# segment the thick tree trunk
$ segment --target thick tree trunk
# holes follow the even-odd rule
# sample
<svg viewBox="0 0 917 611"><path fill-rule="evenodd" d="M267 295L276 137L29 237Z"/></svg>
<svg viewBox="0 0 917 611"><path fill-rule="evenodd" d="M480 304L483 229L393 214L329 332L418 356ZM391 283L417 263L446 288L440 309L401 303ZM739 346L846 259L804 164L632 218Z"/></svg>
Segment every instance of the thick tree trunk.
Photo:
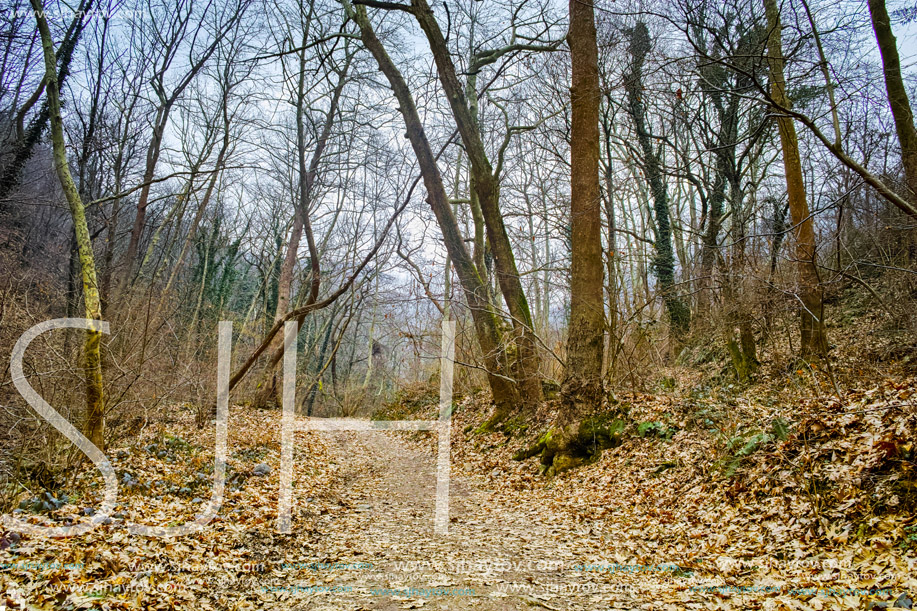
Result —
<svg viewBox="0 0 917 611"><path fill-rule="evenodd" d="M72 215L80 266L86 317L93 320L101 320L101 310L93 249L87 223L84 206L68 166L60 106L59 86L53 40L39 0L30 0L36 17L44 51L46 92L52 138L53 158L55 169ZM104 450L104 404L101 363L101 330L87 330L84 344L85 376L87 399L87 411L84 432L87 438L99 448Z"/></svg>
<svg viewBox="0 0 917 611"><path fill-rule="evenodd" d="M914 116L902 78L900 62L895 39L891 27L884 0L868 0L873 28L882 57L884 76L888 100L891 108L901 149L901 154L908 190L907 199L917 203L917 130L914 123Z"/></svg>
<svg viewBox="0 0 917 611"><path fill-rule="evenodd" d="M827 341L823 318L824 312L822 290L820 286L816 261L816 247L813 220L808 206L794 121L791 117L783 116L777 118L782 149L790 214L794 229L793 234L796 241L797 286L800 302L801 357L805 358L811 356L822 356L827 354ZM791 101L787 98L781 37L782 24L776 0L763 0L769 28L768 47L768 56L771 96L778 105L785 108L791 108Z"/></svg>
<svg viewBox="0 0 917 611"><path fill-rule="evenodd" d="M579 413L579 406L595 406L602 401L602 371L604 339L603 266L602 258L599 174L599 111L600 97L595 19L593 5L579 0L569 0L570 26L568 37L571 53L572 76L571 97L572 122L571 137L571 294L567 349L567 366L563 388L564 402L570 412Z"/></svg>
<svg viewBox="0 0 917 611"><path fill-rule="evenodd" d="M455 218L434 156L409 89L401 74L374 33L363 6L358 6L351 14L360 28L362 40L377 62L381 71L387 77L406 125L406 134L418 159L429 202L443 234L445 245L463 289L471 312L496 407L495 423L519 407L519 392L507 375L509 368L500 330L498 317L487 298L487 291L465 246Z"/></svg>

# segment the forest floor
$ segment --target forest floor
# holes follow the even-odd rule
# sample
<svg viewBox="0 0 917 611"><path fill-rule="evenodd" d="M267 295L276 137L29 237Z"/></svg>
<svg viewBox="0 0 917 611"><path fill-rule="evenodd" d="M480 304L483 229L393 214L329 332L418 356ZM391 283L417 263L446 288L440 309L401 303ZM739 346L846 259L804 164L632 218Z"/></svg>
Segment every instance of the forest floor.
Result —
<svg viewBox="0 0 917 611"><path fill-rule="evenodd" d="M683 429L671 439L633 436L595 463L550 479L538 476L537 458L517 463L508 458L526 439L473 432L487 408L479 398L469 397L458 403L453 419L451 501L448 535L434 534L435 434L427 433L365 432L298 432L295 452L293 534L278 534L275 529L279 491L279 412L231 409L227 493L220 515L202 532L170 540L128 535L124 522L173 525L190 519L211 490L213 427L195 428L191 410L172 411L172 418L147 427L130 445L108 450L121 482L118 511L108 523L83 536L50 540L5 531L0 539L0 600L7 608L56 609L555 609L825 609L910 608L917 586L917 559L907 534L913 531L913 507L860 520L858 528L827 501L814 514L808 497L775 475L799 458L787 444L747 457L742 478L712 478L703 466L714 464L716 449L703 435ZM89 466L67 485L68 498L27 497L14 517L48 525L86 520L100 485L98 476ZM803 419L812 462L829 448L828 466L883 459L898 436L878 435L858 418L839 444ZM913 411L866 409L876 429L912 431ZM911 381L868 393L858 405L894 405L916 387ZM632 396L644 409L677 412L664 398ZM821 427L835 427L843 413L820 414ZM754 484L770 491L765 494L740 489ZM50 511L28 505L51 502Z"/></svg>
<svg viewBox="0 0 917 611"><path fill-rule="evenodd" d="M0 531L0 609L374 610L417 609L645 609L649 610L720 609L807 610L912 608L917 595L917 356L908 325L847 321L837 337L833 371L770 353L752 385L738 385L704 344L639 391L617 393L605 410L626 421L620 442L589 464L553 477L540 476L539 458L512 460L557 421L559 404L553 399L494 433L480 430L491 412L487 393L467 392L468 380L457 379L452 416L449 534L434 533L436 434L428 432L296 432L292 534L280 534L276 527L280 486L280 413L235 406L230 409L226 491L219 514L200 532L170 539L129 535L127 523L172 526L191 521L212 493L215 422L197 428L192 405L172 405L147 414L139 431L106 450L120 482L116 511L88 534L58 539L30 536L7 520ZM103 480L86 461L77 469L60 469L53 481L18 482L11 517L35 524L59 526L88 521L99 506ZM374 414L373 418L433 420L438 416L436 383L402 389L397 401Z"/></svg>
<svg viewBox="0 0 917 611"><path fill-rule="evenodd" d="M171 540L128 536L124 521L172 524L189 519L201 498L182 498L194 494L207 499L209 482L193 472L206 469L205 432L192 427L190 415L141 436L136 445L114 451L119 480L129 482L113 521L82 537L48 540L5 532L2 542L0 581L10 608L81 609L155 608L220 609L521 609L533 606L550 609L635 608L644 596L624 583L635 579L606 571L584 572L576 566L582 558L601 558L606 538L602 532L574 528L569 516L548 511L520 497L509 498L469 481L459 468L451 481L451 519L447 535L433 534L435 459L415 444L405 444L404 434L372 432L298 433L296 447L294 533L282 536L273 530L278 494L279 445L271 433L279 430L277 413L252 411L240 415L234 408L231 447L229 489L222 513L205 532ZM78 521L89 492L48 513L16 512L36 524L58 525ZM666 573L659 575L654 588L669 589ZM258 465L269 465L269 475L254 474ZM180 485L178 495L160 494Z"/></svg>

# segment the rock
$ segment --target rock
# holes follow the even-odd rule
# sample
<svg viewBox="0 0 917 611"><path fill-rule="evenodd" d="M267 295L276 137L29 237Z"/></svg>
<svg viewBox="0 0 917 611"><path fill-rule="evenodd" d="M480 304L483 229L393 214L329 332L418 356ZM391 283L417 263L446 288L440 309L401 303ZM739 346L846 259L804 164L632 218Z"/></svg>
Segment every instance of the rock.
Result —
<svg viewBox="0 0 917 611"><path fill-rule="evenodd" d="M271 470L270 466L265 463L261 463L256 465L253 470L253 474L257 476L265 476L270 474Z"/></svg>
<svg viewBox="0 0 917 611"><path fill-rule="evenodd" d="M100 523L104 525L109 525L113 523L113 519L110 517L106 517L101 520Z"/></svg>
<svg viewBox="0 0 917 611"><path fill-rule="evenodd" d="M191 489L187 487L183 487L179 489L178 493L182 495L189 494L191 493Z"/></svg>
<svg viewBox="0 0 917 611"><path fill-rule="evenodd" d="M130 473L126 472L125 471L122 477L122 483L125 484L129 484L133 481L133 477Z"/></svg>
<svg viewBox="0 0 917 611"><path fill-rule="evenodd" d="M123 512L119 511L114 513L112 517L116 519L124 519L127 517L126 516Z"/></svg>
<svg viewBox="0 0 917 611"><path fill-rule="evenodd" d="M96 513L95 512L94 508L90 507L86 507L82 509L82 515L87 516L92 516Z"/></svg>
<svg viewBox="0 0 917 611"><path fill-rule="evenodd" d="M203 502L201 498L197 497L196 496L193 500L192 498L192 503L199 503Z"/></svg>
<svg viewBox="0 0 917 611"><path fill-rule="evenodd" d="M5 550L16 544L20 541L20 536L16 532L11 532L5 535L0 535L0 550Z"/></svg>
<svg viewBox="0 0 917 611"><path fill-rule="evenodd" d="M168 452L164 450L160 450L157 454L157 457L160 458L165 458L168 454Z"/></svg>

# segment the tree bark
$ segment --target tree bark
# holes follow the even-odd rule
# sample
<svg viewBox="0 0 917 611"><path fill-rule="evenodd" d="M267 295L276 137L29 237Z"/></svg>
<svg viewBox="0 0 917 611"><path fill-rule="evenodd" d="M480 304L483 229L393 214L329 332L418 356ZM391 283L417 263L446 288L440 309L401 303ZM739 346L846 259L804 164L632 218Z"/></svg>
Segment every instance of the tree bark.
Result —
<svg viewBox="0 0 917 611"><path fill-rule="evenodd" d="M567 410L577 414L580 406L595 406L602 401L602 371L604 339L603 266L602 258L599 171L599 110L600 98L594 5L580 0L569 0L570 27L568 37L571 54L572 75L571 96L572 125L571 130L571 274L570 287L571 295L567 347L567 366L562 391Z"/></svg>
<svg viewBox="0 0 917 611"><path fill-rule="evenodd" d="M101 311L94 255L83 203L68 166L61 111L57 63L51 35L40 0L31 0L43 47L45 67L45 89L51 130L54 166L72 216L80 265L86 318L101 321ZM86 331L84 347L87 411L84 432L87 438L100 449L104 450L104 404L101 362L101 328Z"/></svg>
<svg viewBox="0 0 917 611"><path fill-rule="evenodd" d="M917 131L914 124L914 116L902 78L900 62L895 37L892 31L884 0L868 0L873 28L881 54L887 95L894 120L901 150L902 164L904 168L907 188L907 198L913 202L917 202Z"/></svg>
<svg viewBox="0 0 917 611"><path fill-rule="evenodd" d="M797 284L798 296L801 302L800 314L801 354L802 358L827 355L827 341L823 317L824 313L823 298L816 263L816 246L813 220L808 206L794 121L790 116L778 116L777 120L782 149L788 200L796 246ZM780 107L791 108L791 101L787 98L781 35L782 25L776 0L763 0L768 23L769 33L767 42L771 97Z"/></svg>

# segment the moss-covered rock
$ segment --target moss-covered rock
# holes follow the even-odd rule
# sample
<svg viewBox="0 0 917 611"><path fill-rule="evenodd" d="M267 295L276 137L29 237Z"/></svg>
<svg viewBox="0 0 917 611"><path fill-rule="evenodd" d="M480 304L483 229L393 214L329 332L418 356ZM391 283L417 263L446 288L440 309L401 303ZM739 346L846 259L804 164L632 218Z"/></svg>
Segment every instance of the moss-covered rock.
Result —
<svg viewBox="0 0 917 611"><path fill-rule="evenodd" d="M573 423L547 431L534 445L517 453L514 458L519 461L541 453L541 472L549 476L598 460L603 450L620 445L626 423L614 414L602 414L589 417L577 423Z"/></svg>
<svg viewBox="0 0 917 611"><path fill-rule="evenodd" d="M622 419L618 418L613 414L603 414L585 419L579 424L576 440L578 446L591 455L600 453L603 449L615 447L621 444L622 437L626 424Z"/></svg>
<svg viewBox="0 0 917 611"><path fill-rule="evenodd" d="M522 414L506 419L498 428L506 435L511 437L525 433L528 429L529 425L526 419Z"/></svg>
<svg viewBox="0 0 917 611"><path fill-rule="evenodd" d="M551 467L554 475L580 466L585 462L585 458L572 456L565 454L556 454Z"/></svg>

